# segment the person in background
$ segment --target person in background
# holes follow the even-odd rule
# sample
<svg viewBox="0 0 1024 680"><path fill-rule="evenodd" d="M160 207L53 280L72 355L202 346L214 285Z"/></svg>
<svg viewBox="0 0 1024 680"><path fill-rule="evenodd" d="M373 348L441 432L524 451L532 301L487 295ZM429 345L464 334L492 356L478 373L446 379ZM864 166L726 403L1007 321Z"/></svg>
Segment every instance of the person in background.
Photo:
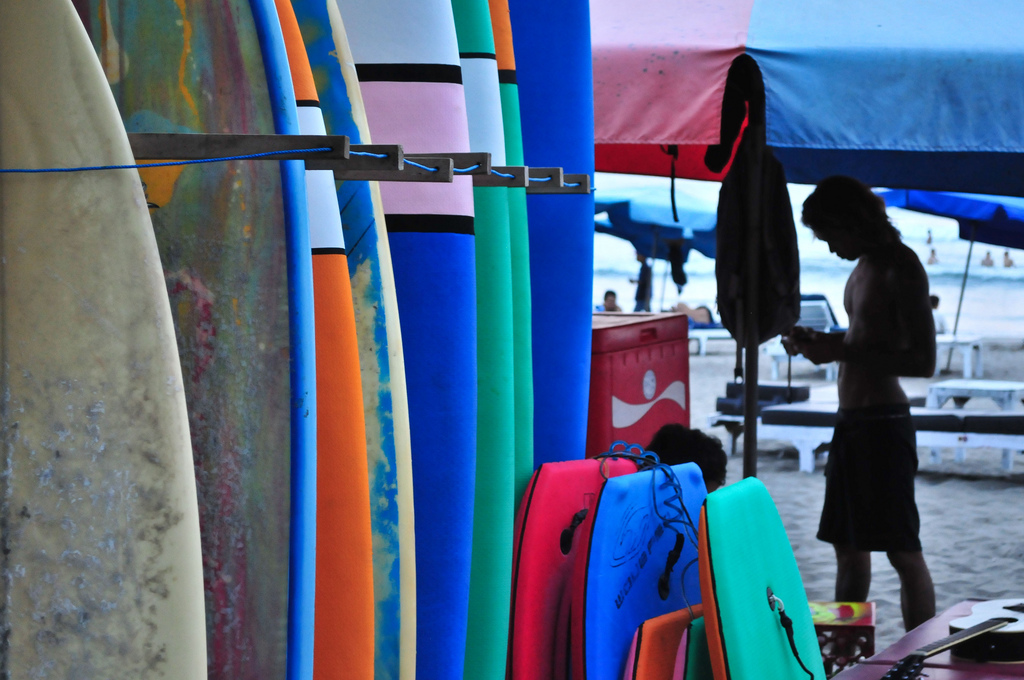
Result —
<svg viewBox="0 0 1024 680"><path fill-rule="evenodd" d="M652 279L652 268L645 256L637 251L636 258L641 265L637 280L630 281L637 284L634 312L651 312L651 300L653 292Z"/></svg>
<svg viewBox="0 0 1024 680"><path fill-rule="evenodd" d="M1003 262L1003 266L1007 268L1014 267L1015 264L1013 259L1011 258L1008 249L1004 253Z"/></svg>
<svg viewBox="0 0 1024 680"><path fill-rule="evenodd" d="M595 306L595 311L602 312L620 312L624 311L617 305L617 296L614 290L607 290L604 295L604 300L603 304Z"/></svg>
<svg viewBox="0 0 1024 680"><path fill-rule="evenodd" d="M691 327L710 326L715 324L712 313L709 307L703 305L696 308L691 307L682 302L680 302L673 306L673 311L683 313L687 315Z"/></svg>
<svg viewBox="0 0 1024 680"><path fill-rule="evenodd" d="M936 335L948 333L948 328L944 315L938 312L938 310L940 299L937 295L931 294L929 298L932 310L933 319L935 326Z"/></svg>
<svg viewBox="0 0 1024 680"><path fill-rule="evenodd" d="M936 365L936 338L929 300L928 278L915 252L905 245L886 214L884 202L862 183L850 177L834 176L822 181L803 204L802 222L840 258L857 263L847 282L844 297L850 328L843 333L821 333L798 325L782 339L789 355L802 354L817 365L840 361L838 388L839 408L826 471L825 497L817 538L833 545L837 560L836 601L867 601L871 580L871 552L884 552L900 578L904 627L909 631L935 615L935 588L921 548L919 512L915 500L915 480L918 464L916 437L907 396L900 385L899 376L931 378Z"/></svg>
<svg viewBox="0 0 1024 680"><path fill-rule="evenodd" d="M993 267L995 263L992 257L991 251L987 251L985 256L981 262L981 266L988 267Z"/></svg>
<svg viewBox="0 0 1024 680"><path fill-rule="evenodd" d="M932 248L928 259L926 263L930 265L937 264L939 261L937 257L936 250Z"/></svg>
<svg viewBox="0 0 1024 680"><path fill-rule="evenodd" d="M692 462L697 464L701 471L708 494L723 486L726 478L727 457L721 441L698 430L689 428L681 424L673 423L662 426L652 439L646 449L657 454L661 462L670 465L675 465Z"/></svg>

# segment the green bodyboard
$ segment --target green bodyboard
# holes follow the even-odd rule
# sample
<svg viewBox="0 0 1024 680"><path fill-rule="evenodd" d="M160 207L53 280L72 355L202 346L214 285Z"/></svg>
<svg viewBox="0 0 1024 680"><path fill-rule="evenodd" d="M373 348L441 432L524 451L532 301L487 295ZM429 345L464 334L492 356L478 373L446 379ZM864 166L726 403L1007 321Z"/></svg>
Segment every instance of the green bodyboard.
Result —
<svg viewBox="0 0 1024 680"><path fill-rule="evenodd" d="M689 629L687 638L685 676L682 680L714 680L707 642L705 622L704 618L700 617L692 622Z"/></svg>
<svg viewBox="0 0 1024 680"><path fill-rule="evenodd" d="M790 543L775 505L764 484L755 478L748 478L708 495L701 516L700 574L708 644L712 664L718 678L774 680L791 680L807 677L791 648L786 632L781 624L778 606L771 607L768 596L768 589L784 604L786 614L792 618L795 644L800 660L817 679L825 679L825 673L805 591Z"/></svg>

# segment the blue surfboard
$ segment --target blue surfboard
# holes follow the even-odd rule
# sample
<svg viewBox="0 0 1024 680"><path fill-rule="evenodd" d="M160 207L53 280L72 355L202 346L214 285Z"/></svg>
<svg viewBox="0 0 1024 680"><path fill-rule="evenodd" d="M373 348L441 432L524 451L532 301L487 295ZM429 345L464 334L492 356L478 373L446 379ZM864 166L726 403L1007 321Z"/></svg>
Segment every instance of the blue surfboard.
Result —
<svg viewBox="0 0 1024 680"><path fill-rule="evenodd" d="M534 464L584 457L588 403L592 312L591 307L593 272L593 199L591 195L528 195L531 288L533 307L532 325L534 393ZM589 10L587 0L509 0L526 166L564 168L566 172L594 174L593 94Z"/></svg>
<svg viewBox="0 0 1024 680"><path fill-rule="evenodd" d="M287 677L291 680L308 680L313 674L316 512L316 439L315 340L312 258L310 248L304 163L300 161L281 161L285 221L291 348L292 407L291 428L292 453L291 464L291 504L289 578ZM283 34L273 0L251 0L252 13L262 51L276 133L281 134L300 134L297 108Z"/></svg>

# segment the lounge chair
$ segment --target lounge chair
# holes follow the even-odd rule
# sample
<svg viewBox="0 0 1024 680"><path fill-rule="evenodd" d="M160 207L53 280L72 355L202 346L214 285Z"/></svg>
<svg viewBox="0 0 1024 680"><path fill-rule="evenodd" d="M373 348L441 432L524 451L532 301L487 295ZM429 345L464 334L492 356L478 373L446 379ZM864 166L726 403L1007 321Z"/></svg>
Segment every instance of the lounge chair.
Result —
<svg viewBox="0 0 1024 680"><path fill-rule="evenodd" d="M911 407L911 411L918 447L945 448L991 447L1004 449L1001 468L1012 471L1015 453L1024 450L1024 413L1019 412L935 409ZM817 461L815 452L831 441L838 405L833 403L803 402L764 408L761 412L758 436L792 442L799 451L801 472L813 472ZM933 450L932 463L939 462Z"/></svg>

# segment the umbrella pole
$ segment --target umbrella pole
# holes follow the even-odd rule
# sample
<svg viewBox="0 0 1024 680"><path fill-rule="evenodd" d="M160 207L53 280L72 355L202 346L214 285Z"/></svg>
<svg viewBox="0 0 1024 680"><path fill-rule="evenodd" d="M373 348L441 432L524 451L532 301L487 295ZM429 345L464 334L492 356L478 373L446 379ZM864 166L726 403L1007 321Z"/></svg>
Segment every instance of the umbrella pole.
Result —
<svg viewBox="0 0 1024 680"><path fill-rule="evenodd" d="M765 150L765 137L764 122L748 124L744 135L750 135L752 143L743 146L747 151L745 160L748 174L746 223L746 258L744 314L744 347L745 351L743 477L757 477L757 436L759 353L759 281L761 234L763 215L763 161Z"/></svg>
<svg viewBox="0 0 1024 680"><path fill-rule="evenodd" d="M975 240L977 223L972 221L972 227L971 238L963 277L954 324L953 335L955 337L957 333L969 269L973 247ZM948 373L950 369L953 352L953 347L950 347L947 357L947 362L944 371Z"/></svg>

